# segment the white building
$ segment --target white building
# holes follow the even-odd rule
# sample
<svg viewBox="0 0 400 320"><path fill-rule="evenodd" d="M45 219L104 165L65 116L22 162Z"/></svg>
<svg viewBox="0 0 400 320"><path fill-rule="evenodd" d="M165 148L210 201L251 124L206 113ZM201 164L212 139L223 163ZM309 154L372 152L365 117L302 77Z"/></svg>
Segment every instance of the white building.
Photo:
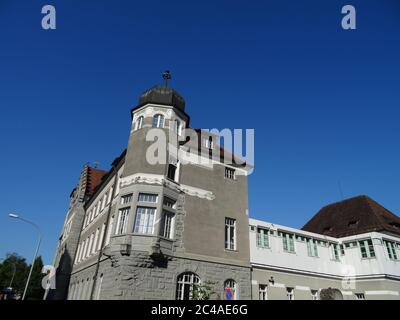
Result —
<svg viewBox="0 0 400 320"><path fill-rule="evenodd" d="M250 219L250 253L252 269L252 287L253 299L319 299L321 289L334 288L340 290L343 299L400 299L400 230L397 225L400 219L368 197L361 196L325 207L301 230L252 219ZM321 231L317 233L304 230L304 229Z"/></svg>

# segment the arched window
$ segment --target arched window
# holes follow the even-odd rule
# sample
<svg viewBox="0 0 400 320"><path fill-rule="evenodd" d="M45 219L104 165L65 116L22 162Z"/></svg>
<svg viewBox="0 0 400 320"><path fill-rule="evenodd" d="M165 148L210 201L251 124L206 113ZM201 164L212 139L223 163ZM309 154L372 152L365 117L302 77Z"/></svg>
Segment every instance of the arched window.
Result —
<svg viewBox="0 0 400 320"><path fill-rule="evenodd" d="M194 273L190 272L186 272L179 275L177 281L177 286L176 299L179 300L192 300L193 298L193 288L195 284L199 284L200 282L200 278Z"/></svg>
<svg viewBox="0 0 400 320"><path fill-rule="evenodd" d="M155 116L154 114L153 121L153 128L164 128L164 116L160 114L156 114Z"/></svg>
<svg viewBox="0 0 400 320"><path fill-rule="evenodd" d="M236 281L232 279L229 279L224 282L224 299L227 300L237 300L237 291L238 293Z"/></svg>
<svg viewBox="0 0 400 320"><path fill-rule="evenodd" d="M138 130L142 128L143 122L143 116L141 116L137 119L136 124L136 126L135 130Z"/></svg>

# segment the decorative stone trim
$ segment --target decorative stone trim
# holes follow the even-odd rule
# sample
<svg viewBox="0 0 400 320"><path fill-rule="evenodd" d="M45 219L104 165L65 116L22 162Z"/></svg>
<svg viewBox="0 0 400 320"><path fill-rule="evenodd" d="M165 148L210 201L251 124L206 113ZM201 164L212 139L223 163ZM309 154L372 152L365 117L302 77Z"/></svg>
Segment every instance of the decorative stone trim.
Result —
<svg viewBox="0 0 400 320"><path fill-rule="evenodd" d="M191 196L195 196L204 199L211 200L215 200L215 195L210 191L195 187L186 185L181 185L168 180L162 175L148 174L138 173L121 179L120 186L121 188L129 186L133 184L141 183L162 185L170 188L175 191L182 192Z"/></svg>

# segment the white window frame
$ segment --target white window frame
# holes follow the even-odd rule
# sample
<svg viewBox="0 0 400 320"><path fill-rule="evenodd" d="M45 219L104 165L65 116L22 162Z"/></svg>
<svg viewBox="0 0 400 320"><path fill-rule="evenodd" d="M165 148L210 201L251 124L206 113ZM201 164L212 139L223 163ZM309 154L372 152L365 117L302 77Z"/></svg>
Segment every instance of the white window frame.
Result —
<svg viewBox="0 0 400 320"><path fill-rule="evenodd" d="M386 251L390 260L398 261L399 260L399 256L396 251L396 243L393 241L388 240L384 239L383 240L386 249Z"/></svg>
<svg viewBox="0 0 400 320"><path fill-rule="evenodd" d="M313 257L318 257L318 251L317 242L316 240L311 238L308 238L306 239L307 247L308 256Z"/></svg>
<svg viewBox="0 0 400 320"><path fill-rule="evenodd" d="M134 233L143 234L154 234L155 216L156 218L157 211L155 207L154 207L137 206L136 211L135 221L134 228Z"/></svg>
<svg viewBox="0 0 400 320"><path fill-rule="evenodd" d="M117 224L115 232L116 235L120 235L126 233L127 225L129 216L130 208L131 207L125 207L127 208L123 208L119 209Z"/></svg>
<svg viewBox="0 0 400 320"><path fill-rule="evenodd" d="M264 248L269 248L269 230L265 228L259 227L257 227L257 247Z"/></svg>
<svg viewBox="0 0 400 320"><path fill-rule="evenodd" d="M135 130L137 130L141 129L143 125L143 121L144 117L143 116L139 116L136 121L135 126Z"/></svg>
<svg viewBox="0 0 400 320"><path fill-rule="evenodd" d="M133 194L131 192L130 194L126 194L122 196L121 197L120 203L123 205L127 204L132 202L133 198Z"/></svg>
<svg viewBox="0 0 400 320"><path fill-rule="evenodd" d="M225 217L225 249L228 250L232 251L236 250L237 246L237 238L236 240L237 234L237 225L236 219L228 218L230 217Z"/></svg>
<svg viewBox="0 0 400 320"><path fill-rule="evenodd" d="M282 236L283 250L286 252L291 253L295 253L295 247L294 238L294 234L289 233L281 232Z"/></svg>
<svg viewBox="0 0 400 320"><path fill-rule="evenodd" d="M232 168L226 167L225 168L225 173L224 175L226 179L235 180L236 180L236 170Z"/></svg>
<svg viewBox="0 0 400 320"><path fill-rule="evenodd" d="M199 284L201 284L201 280L199 276L196 274L192 272L187 272L180 274L177 278L177 282L176 299L179 300L184 300L185 294L189 289L188 296L189 300L193 300L193 291L194 285Z"/></svg>
<svg viewBox="0 0 400 320"><path fill-rule="evenodd" d="M259 287L259 300L268 300L268 286L264 284L260 284Z"/></svg>
<svg viewBox="0 0 400 320"><path fill-rule="evenodd" d="M138 202L149 203L157 203L158 201L158 194L142 192L140 192L138 196Z"/></svg>
<svg viewBox="0 0 400 320"><path fill-rule="evenodd" d="M165 124L165 118L163 114L158 113L153 116L152 128L164 128Z"/></svg>
<svg viewBox="0 0 400 320"><path fill-rule="evenodd" d="M163 211L162 224L161 229L162 227L162 231L161 235L165 238L169 239L173 239L174 237L174 226L175 214L171 212L164 210Z"/></svg>
<svg viewBox="0 0 400 320"><path fill-rule="evenodd" d="M294 288L292 287L286 287L286 289L288 300L295 300Z"/></svg>
<svg viewBox="0 0 400 320"><path fill-rule="evenodd" d="M360 249L361 258L364 259L369 259L376 258L375 248L374 247L372 239L368 238L370 239L366 239L358 241L358 242ZM367 256L363 256L363 249L365 249L365 255Z"/></svg>
<svg viewBox="0 0 400 320"><path fill-rule="evenodd" d="M228 279L224 281L224 293L227 288L230 288L233 292L233 296L232 300L238 300L238 287L237 282L233 279Z"/></svg>

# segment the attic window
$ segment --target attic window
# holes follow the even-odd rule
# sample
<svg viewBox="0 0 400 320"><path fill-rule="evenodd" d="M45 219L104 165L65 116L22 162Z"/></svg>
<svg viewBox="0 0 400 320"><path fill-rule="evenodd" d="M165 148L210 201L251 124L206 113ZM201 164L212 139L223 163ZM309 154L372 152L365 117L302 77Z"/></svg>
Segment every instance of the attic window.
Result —
<svg viewBox="0 0 400 320"><path fill-rule="evenodd" d="M358 220L353 220L349 222L348 225L349 228L355 228L358 224Z"/></svg>
<svg viewBox="0 0 400 320"><path fill-rule="evenodd" d="M388 224L390 225L390 226L395 228L400 229L400 224L395 222L392 222Z"/></svg>
<svg viewBox="0 0 400 320"><path fill-rule="evenodd" d="M323 234L327 233L331 231L332 231L333 227L332 226L328 226L323 229Z"/></svg>

